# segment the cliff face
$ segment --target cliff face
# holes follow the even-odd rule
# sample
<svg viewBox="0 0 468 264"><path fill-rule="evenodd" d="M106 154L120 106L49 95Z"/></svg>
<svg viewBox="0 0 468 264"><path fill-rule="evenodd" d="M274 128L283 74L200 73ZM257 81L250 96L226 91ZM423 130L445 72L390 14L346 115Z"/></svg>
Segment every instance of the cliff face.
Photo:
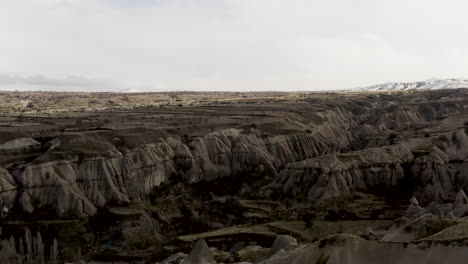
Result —
<svg viewBox="0 0 468 264"><path fill-rule="evenodd" d="M129 203L131 199L137 198L140 194L149 192L153 188L165 180L170 175L175 172L174 151L166 142L157 144L136 150L110 158L104 158L100 157L85 159L81 161L76 160L64 160L28 165L24 169L15 171L17 186L20 191L18 205L22 210L31 213L36 209L53 209L58 215L69 214L81 216L87 216L95 214L98 207L102 207L111 202L121 204Z"/></svg>
<svg viewBox="0 0 468 264"><path fill-rule="evenodd" d="M130 149L120 147L114 139L90 133L72 138L61 138L45 145L49 147L34 161L0 170L0 197L5 208L30 213L40 210L51 210L60 215L92 216L100 208L110 204L128 204L175 175L189 182L214 181L220 178L257 173L264 173L276 177L273 183L264 187L260 195L268 196L275 193L294 198L301 197L310 200L321 200L349 193L355 190L372 190L376 188L398 187L402 180L410 178L415 185L414 191L421 201L427 201L450 198L455 189L466 186L468 149L468 138L462 124L450 122L443 133L432 136L412 136L411 132L400 138L391 138L391 131L402 131L414 125L423 124L430 128L443 123L442 119L463 111L463 103L432 104L398 107L383 100L379 103L352 102L339 106L327 107L311 112L292 115L276 123L261 123L250 126L218 130L196 138L167 137ZM353 151L356 147L365 149ZM23 142L35 142L30 139Z"/></svg>
<svg viewBox="0 0 468 264"><path fill-rule="evenodd" d="M417 139L410 139L399 144L377 148L373 148L342 154L336 154L326 155L290 164L283 170L271 185L264 189L278 191L288 197L304 197L311 201L322 200L349 193L353 191L370 191L378 189L389 189L408 188L407 184L412 184L416 195L420 201L426 202L452 199L454 194L461 188L466 188L466 169L468 155L462 150L456 147L453 141L439 142L439 148L429 138L421 138ZM468 138L466 134L454 132L454 140L459 141L464 141Z"/></svg>
<svg viewBox="0 0 468 264"><path fill-rule="evenodd" d="M263 139L254 134L242 134L237 130L214 133L202 138L198 138L187 144L171 138L165 139L160 143L127 152L116 157L108 158L101 157L69 160L61 160L28 165L23 169L14 170L11 174L3 170L2 192L18 192L18 206L25 212L32 213L37 209L53 209L58 215L71 214L83 217L95 214L97 209L109 203L127 204L142 194L147 193L173 175L179 175L188 182L213 181L217 179L254 171L276 175L279 168L290 162L315 156L322 153L333 152L341 147L333 142L324 142L309 134L273 137L268 139ZM14 199L10 199L4 201L10 205ZM340 142L345 146L347 142Z"/></svg>
<svg viewBox="0 0 468 264"><path fill-rule="evenodd" d="M310 132L287 135L263 136L261 131L255 128L245 129L232 129L217 131L184 143L170 137L161 139L159 143L149 144L136 149L119 152L112 146L102 151L106 153L105 157L98 155L92 158L79 158L70 154L69 158L44 162L35 162L11 171L2 170L2 195L5 204L11 207L16 205L21 211L32 213L38 209L54 210L59 215L70 214L83 217L95 214L97 209L110 203L127 204L140 195L148 192L173 175L178 175L189 182L212 181L220 178L249 173L253 171L277 175L279 169L289 163L328 153L332 153L348 147L353 139L347 129L352 125L336 123L332 125L322 125ZM53 147L47 153L48 157L54 157L53 153L59 151ZM93 144L85 140L79 140L80 144ZM331 120L337 116L331 111ZM16 191L18 198L15 203L15 196Z"/></svg>

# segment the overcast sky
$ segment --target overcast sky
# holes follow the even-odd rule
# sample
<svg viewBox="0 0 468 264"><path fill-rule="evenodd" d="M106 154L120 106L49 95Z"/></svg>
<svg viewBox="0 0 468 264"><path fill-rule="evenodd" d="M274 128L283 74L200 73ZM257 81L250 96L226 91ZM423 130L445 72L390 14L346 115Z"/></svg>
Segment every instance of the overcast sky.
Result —
<svg viewBox="0 0 468 264"><path fill-rule="evenodd" d="M105 91L234 90L315 90L352 88L393 81L414 81L432 78L468 78L468 1L464 0L284 0L38 0L2 0L0 10L0 89L32 89Z"/></svg>

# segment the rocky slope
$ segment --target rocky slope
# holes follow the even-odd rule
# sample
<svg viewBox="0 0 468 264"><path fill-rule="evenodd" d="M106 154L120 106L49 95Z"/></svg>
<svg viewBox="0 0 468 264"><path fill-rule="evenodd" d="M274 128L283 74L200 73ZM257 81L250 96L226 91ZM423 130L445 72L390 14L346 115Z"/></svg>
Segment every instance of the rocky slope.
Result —
<svg viewBox="0 0 468 264"><path fill-rule="evenodd" d="M404 215L390 223L374 229L369 226L356 232L352 230L329 230L330 235L323 235L313 242L303 242L303 235L311 231L320 232L320 224L317 220L310 229L296 226L295 236L302 239L301 243L290 235L276 235L268 226L280 227L285 224L271 223L263 225L249 226L238 226L200 234L181 237L180 239L198 239L189 255L180 252L169 257L161 262L172 261L178 263L189 263L196 258L198 263L275 263L279 264L286 263L411 263L424 258L425 263L463 263L466 257L466 247L468 239L466 216L468 212L468 199L464 191L460 189L453 203L445 204L432 203L424 209L414 197L410 199L410 203ZM250 232L257 235L274 236L269 245L251 245L247 246L241 243L231 248L228 252L214 246L215 242L228 234L240 236L242 232ZM232 232L237 228L237 233Z"/></svg>
<svg viewBox="0 0 468 264"><path fill-rule="evenodd" d="M432 243L454 238L466 239L465 220L467 214L468 105L467 89L452 90L383 92L379 93L309 94L239 100L192 106L183 104L171 107L142 107L129 110L76 111L71 108L59 114L32 114L28 112L0 117L0 260L11 259L14 264L50 261L147 262L170 260L174 263L195 263L205 260L224 263L248 262L280 263L285 259L303 260L313 258L340 263L336 257L346 251L355 262L373 261L350 254L375 249L377 259L385 252L426 256L418 250L405 250L405 244ZM323 238L336 233L347 233L353 236ZM201 101L194 93L189 98ZM285 238L280 235L290 235L298 239ZM194 243L203 238L211 248L202 242ZM81 99L91 98L80 94Z"/></svg>
<svg viewBox="0 0 468 264"><path fill-rule="evenodd" d="M271 185L266 187L266 191L271 190L280 192L289 197L306 197L309 201L323 200L357 191L365 191L383 189L408 189L405 185L412 184L414 194L423 202L451 200L455 192L461 188L466 188L466 179L468 175L465 169L467 165L468 154L467 147L468 137L463 128L441 135L436 138L412 138L396 144L377 148L373 148L341 154L331 154L288 164Z"/></svg>
<svg viewBox="0 0 468 264"><path fill-rule="evenodd" d="M389 101L384 94L367 100L346 101L340 105L323 107L303 116L291 116L282 120L214 131L203 136L189 138L169 136L129 149L122 143L117 132L111 137L102 133L91 133L60 136L38 147L39 142L31 138L20 138L1 144L0 149L4 154L40 152L33 161L19 164L8 164L1 171L1 194L3 206L8 210L33 214L37 210L48 210L60 215L93 216L98 209L110 204L128 204L151 191L169 178L179 177L190 183L209 181L251 173L259 173L276 177L272 184L264 188L260 194L269 197L279 191L285 196L295 198L304 197L310 200L321 200L350 193L355 190L371 191L377 188L397 187L405 180L413 183L415 195L422 201L450 199L454 191L465 186L468 139L462 117L452 117L466 112L466 100L431 101L409 105L403 104L405 97L396 97ZM413 133L425 133L415 137Z"/></svg>

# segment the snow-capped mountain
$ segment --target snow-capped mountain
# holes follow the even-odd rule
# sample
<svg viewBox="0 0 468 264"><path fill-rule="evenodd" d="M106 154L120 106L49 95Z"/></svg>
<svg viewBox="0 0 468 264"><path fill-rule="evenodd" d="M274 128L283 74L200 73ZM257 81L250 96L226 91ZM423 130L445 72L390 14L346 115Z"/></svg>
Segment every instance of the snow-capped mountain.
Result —
<svg viewBox="0 0 468 264"><path fill-rule="evenodd" d="M426 90L449 89L468 88L468 79L431 79L431 80L415 82L400 82L380 84L367 87L357 88L357 90L366 91L395 91L416 89L419 90Z"/></svg>

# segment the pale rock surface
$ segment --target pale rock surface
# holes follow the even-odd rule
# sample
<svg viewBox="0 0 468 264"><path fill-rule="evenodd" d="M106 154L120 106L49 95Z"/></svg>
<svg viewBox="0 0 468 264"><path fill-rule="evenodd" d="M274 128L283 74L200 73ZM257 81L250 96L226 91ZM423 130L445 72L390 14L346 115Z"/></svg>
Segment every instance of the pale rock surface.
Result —
<svg viewBox="0 0 468 264"><path fill-rule="evenodd" d="M460 217L464 217L468 216L468 198L462 188L460 190L458 193L452 206L452 210L450 213L454 216L458 218Z"/></svg>
<svg viewBox="0 0 468 264"><path fill-rule="evenodd" d="M37 141L31 138L19 138L0 144L0 152L8 152L15 151L32 149L41 146L41 144Z"/></svg>
<svg viewBox="0 0 468 264"><path fill-rule="evenodd" d="M413 196L410 200L410 204L406 211L405 216L405 217L410 218L415 217L418 215L425 213L425 210L419 205L419 201Z"/></svg>
<svg viewBox="0 0 468 264"><path fill-rule="evenodd" d="M410 205L413 206L420 206L419 203L420 202L416 199L417 198L413 196L410 200Z"/></svg>
<svg viewBox="0 0 468 264"><path fill-rule="evenodd" d="M0 202L1 202L3 206L5 206L10 209L13 205L15 201L15 199L17 195L17 185L13 177L7 170L0 168Z"/></svg>
<svg viewBox="0 0 468 264"><path fill-rule="evenodd" d="M463 190L464 189L460 189L460 190L457 195L453 204L453 205L455 208L458 207L468 204L468 198Z"/></svg>
<svg viewBox="0 0 468 264"><path fill-rule="evenodd" d="M216 264L216 262L213 255L205 241L201 239L202 240L198 240L190 253L187 258L186 258L180 263L183 264Z"/></svg>
<svg viewBox="0 0 468 264"><path fill-rule="evenodd" d="M291 236L287 235L278 235L275 240L270 250L270 254L272 255L277 253L278 251L282 250L286 251L294 249L298 246L297 240Z"/></svg>
<svg viewBox="0 0 468 264"><path fill-rule="evenodd" d="M398 263L409 264L416 263L422 260L426 263L430 264L447 263L463 263L468 257L468 252L462 247L453 247L440 245L432 247L428 249L423 249L413 245L406 246L402 243L382 243L374 241L367 241L353 236L336 235L312 244L299 246L296 250L281 252L261 262L263 264L299 264L318 263L341 264L357 264L376 263L389 264ZM326 244L326 247L320 246L320 244Z"/></svg>
<svg viewBox="0 0 468 264"><path fill-rule="evenodd" d="M165 259L161 262L161 264L172 263L179 263L186 259L188 255L182 252L179 252Z"/></svg>

